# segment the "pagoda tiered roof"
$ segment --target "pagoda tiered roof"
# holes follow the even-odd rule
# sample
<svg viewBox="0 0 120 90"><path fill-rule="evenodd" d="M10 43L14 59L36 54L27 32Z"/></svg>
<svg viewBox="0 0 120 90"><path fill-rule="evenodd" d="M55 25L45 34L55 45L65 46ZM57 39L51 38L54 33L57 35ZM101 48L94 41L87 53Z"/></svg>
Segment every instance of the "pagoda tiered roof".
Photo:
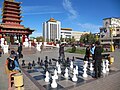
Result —
<svg viewBox="0 0 120 90"><path fill-rule="evenodd" d="M4 3L4 6L9 7L14 7L20 9L18 8L22 7L14 4L8 4Z"/></svg>
<svg viewBox="0 0 120 90"><path fill-rule="evenodd" d="M1 16L5 16L17 18L21 18L22 16L15 15L11 14L4 14Z"/></svg>
<svg viewBox="0 0 120 90"><path fill-rule="evenodd" d="M21 22L22 22L22 20L11 18L3 18L3 20L10 21Z"/></svg>
<svg viewBox="0 0 120 90"><path fill-rule="evenodd" d="M4 10L3 13L7 13L11 14L9 13L14 14L21 14L21 12L17 12L8 10Z"/></svg>
<svg viewBox="0 0 120 90"><path fill-rule="evenodd" d="M11 1L9 0L5 0L4 3L8 3L11 4L9 3L14 4L20 5L22 2Z"/></svg>
<svg viewBox="0 0 120 90"><path fill-rule="evenodd" d="M4 7L4 10L11 10L20 12L21 10L16 8L8 7Z"/></svg>

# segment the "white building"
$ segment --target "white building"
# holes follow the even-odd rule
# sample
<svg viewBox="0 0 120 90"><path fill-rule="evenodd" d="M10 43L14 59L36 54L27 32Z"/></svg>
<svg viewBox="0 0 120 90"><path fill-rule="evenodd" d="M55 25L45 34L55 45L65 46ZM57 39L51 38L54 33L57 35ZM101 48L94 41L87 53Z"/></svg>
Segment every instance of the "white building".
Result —
<svg viewBox="0 0 120 90"><path fill-rule="evenodd" d="M61 22L54 19L55 18L50 18L50 20L48 20L48 21L43 23L43 35L45 42L48 38L48 40L57 40L55 39L60 40L60 34L61 26Z"/></svg>
<svg viewBox="0 0 120 90"><path fill-rule="evenodd" d="M82 35L86 34L90 34L90 32L82 32L76 31L72 31L72 37L74 37L75 41L79 41Z"/></svg>
<svg viewBox="0 0 120 90"><path fill-rule="evenodd" d="M70 28L61 28L61 37L64 38L72 38L72 29Z"/></svg>

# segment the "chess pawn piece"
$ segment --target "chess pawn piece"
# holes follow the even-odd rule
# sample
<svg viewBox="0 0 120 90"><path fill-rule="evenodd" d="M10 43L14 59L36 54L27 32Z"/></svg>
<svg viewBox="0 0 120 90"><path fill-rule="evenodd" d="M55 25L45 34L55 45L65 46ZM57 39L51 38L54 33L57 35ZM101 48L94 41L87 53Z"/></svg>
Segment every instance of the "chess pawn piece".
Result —
<svg viewBox="0 0 120 90"><path fill-rule="evenodd" d="M49 60L49 64L52 65L52 62L50 58Z"/></svg>
<svg viewBox="0 0 120 90"><path fill-rule="evenodd" d="M73 68L73 62L71 60L70 67L72 70Z"/></svg>
<svg viewBox="0 0 120 90"><path fill-rule="evenodd" d="M25 60L22 60L22 67L26 66L25 65Z"/></svg>
<svg viewBox="0 0 120 90"><path fill-rule="evenodd" d="M50 77L49 79L49 73L50 72L46 71L46 75L45 82L49 82Z"/></svg>
<svg viewBox="0 0 120 90"><path fill-rule="evenodd" d="M81 76L86 77L88 76L87 73L87 67L86 66L88 65L84 64L83 68L84 66L83 71L83 75Z"/></svg>
<svg viewBox="0 0 120 90"><path fill-rule="evenodd" d="M38 62L36 63L40 64L40 57L38 57Z"/></svg>
<svg viewBox="0 0 120 90"><path fill-rule="evenodd" d="M75 60L73 55L72 61L74 61Z"/></svg>
<svg viewBox="0 0 120 90"><path fill-rule="evenodd" d="M75 73L78 74L78 66L76 65L75 69Z"/></svg>
<svg viewBox="0 0 120 90"><path fill-rule="evenodd" d="M57 68L59 65L58 60L56 63Z"/></svg>
<svg viewBox="0 0 120 90"><path fill-rule="evenodd" d="M35 61L33 60L32 65L34 68L35 64Z"/></svg>
<svg viewBox="0 0 120 90"><path fill-rule="evenodd" d="M109 71L109 62L110 61L106 60L106 71L110 72Z"/></svg>
<svg viewBox="0 0 120 90"><path fill-rule="evenodd" d="M103 66L102 72L105 73L106 73L105 61L103 60L102 66Z"/></svg>
<svg viewBox="0 0 120 90"><path fill-rule="evenodd" d="M58 74L61 74L61 68L59 63L58 68Z"/></svg>
<svg viewBox="0 0 120 90"><path fill-rule="evenodd" d="M56 80L55 76L52 76L52 81L51 86L52 88L56 88L57 86Z"/></svg>
<svg viewBox="0 0 120 90"><path fill-rule="evenodd" d="M93 65L91 61L90 66L90 71L93 71Z"/></svg>
<svg viewBox="0 0 120 90"><path fill-rule="evenodd" d="M28 65L28 69L31 69L32 67L31 63L29 61Z"/></svg>
<svg viewBox="0 0 120 90"><path fill-rule="evenodd" d="M72 80L75 81L79 80L78 79L75 72L75 67L73 71L73 76Z"/></svg>
<svg viewBox="0 0 120 90"><path fill-rule="evenodd" d="M57 70L55 68L54 73L55 80L56 79L58 79Z"/></svg>
<svg viewBox="0 0 120 90"><path fill-rule="evenodd" d="M68 76L68 68L66 67L64 76L66 77L64 78L68 78L69 74Z"/></svg>

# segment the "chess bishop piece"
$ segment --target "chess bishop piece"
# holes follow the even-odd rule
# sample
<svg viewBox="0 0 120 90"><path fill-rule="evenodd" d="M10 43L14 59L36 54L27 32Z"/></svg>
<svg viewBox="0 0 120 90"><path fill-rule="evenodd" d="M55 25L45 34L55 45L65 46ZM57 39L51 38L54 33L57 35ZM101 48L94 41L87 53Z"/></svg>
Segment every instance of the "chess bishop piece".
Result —
<svg viewBox="0 0 120 90"><path fill-rule="evenodd" d="M78 79L75 72L75 67L73 71L73 76L72 80L75 81L79 80Z"/></svg>
<svg viewBox="0 0 120 90"><path fill-rule="evenodd" d="M50 77L49 79L49 73L50 72L46 71L46 75L45 82L49 82Z"/></svg>
<svg viewBox="0 0 120 90"><path fill-rule="evenodd" d="M56 88L57 86L56 80L54 75L53 77L52 75L52 81L51 86L52 88Z"/></svg>
<svg viewBox="0 0 120 90"><path fill-rule="evenodd" d="M64 78L68 78L69 74L68 76L68 68L66 67L64 76L66 77Z"/></svg>

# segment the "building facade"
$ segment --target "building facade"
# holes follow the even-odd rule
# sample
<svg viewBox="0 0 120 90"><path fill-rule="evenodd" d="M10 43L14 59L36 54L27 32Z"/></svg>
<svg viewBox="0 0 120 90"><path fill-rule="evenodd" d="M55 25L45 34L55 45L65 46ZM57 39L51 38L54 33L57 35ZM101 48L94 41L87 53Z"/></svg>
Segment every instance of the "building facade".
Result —
<svg viewBox="0 0 120 90"><path fill-rule="evenodd" d="M60 33L61 31L61 37L64 38L72 38L72 29L70 28L61 28L61 29Z"/></svg>
<svg viewBox="0 0 120 90"><path fill-rule="evenodd" d="M55 18L50 18L50 20L48 20L48 21L43 23L43 33L44 41L50 40L48 41L53 40L60 40L60 34L61 26L61 22L54 19Z"/></svg>
<svg viewBox="0 0 120 90"><path fill-rule="evenodd" d="M103 19L103 27L100 27L100 38L101 44L109 44L114 43L116 46L117 44L120 45L120 18L112 17L111 18L107 18Z"/></svg>
<svg viewBox="0 0 120 90"><path fill-rule="evenodd" d="M27 28L20 24L22 22L21 17L22 19L21 12L21 5L20 7L21 2L17 2L14 0L4 0L3 4L2 13L2 23L0 25L0 34L2 38L10 37L10 43L13 44L14 44L14 37L17 37L17 39L20 43L20 39L22 36L22 42L26 41L25 40L25 37L28 37L34 30L29 29L31 28Z"/></svg>

